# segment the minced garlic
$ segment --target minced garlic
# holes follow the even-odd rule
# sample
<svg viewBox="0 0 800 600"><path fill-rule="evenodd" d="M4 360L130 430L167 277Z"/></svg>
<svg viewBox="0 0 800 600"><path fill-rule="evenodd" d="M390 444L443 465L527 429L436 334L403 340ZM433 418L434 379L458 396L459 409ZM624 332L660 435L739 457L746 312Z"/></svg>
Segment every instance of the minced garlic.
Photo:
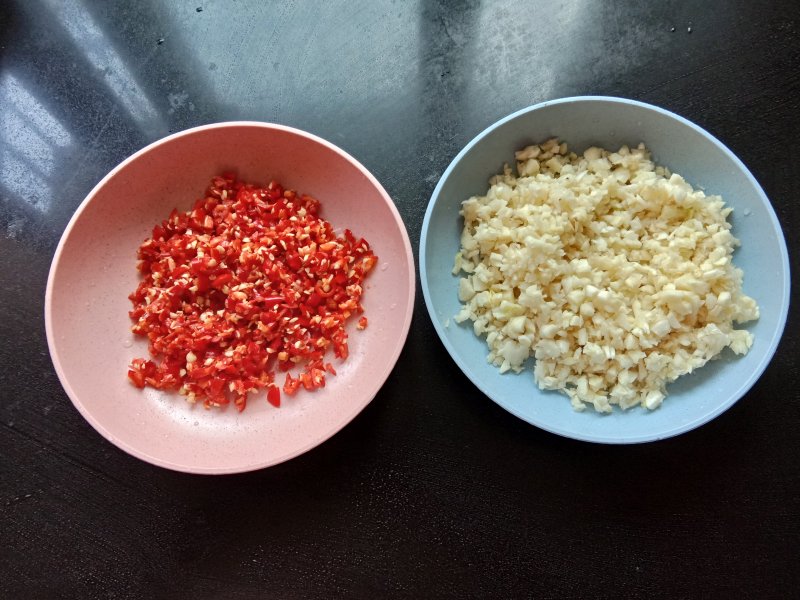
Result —
<svg viewBox="0 0 800 600"><path fill-rule="evenodd" d="M580 156L568 152L567 146L555 139L516 152L517 177L507 165L503 174L492 177L487 195L462 202L463 229L460 250L455 259L454 274L464 273L459 282L459 298L464 306L455 318L456 322L472 321L475 335L485 335L490 351L487 359L502 371L521 371L528 357L535 357L534 376L540 388L564 391L578 411L590 402L598 412L611 412L613 404L625 409L638 405L654 410L666 396L666 384L704 365L727 347L737 354L745 354L753 343L752 334L732 325L759 318L757 303L741 291L742 273L731 261L737 243L727 219L731 211L720 198L692 188L682 177L654 164L643 144L633 149L623 146L616 153L592 146Z"/></svg>

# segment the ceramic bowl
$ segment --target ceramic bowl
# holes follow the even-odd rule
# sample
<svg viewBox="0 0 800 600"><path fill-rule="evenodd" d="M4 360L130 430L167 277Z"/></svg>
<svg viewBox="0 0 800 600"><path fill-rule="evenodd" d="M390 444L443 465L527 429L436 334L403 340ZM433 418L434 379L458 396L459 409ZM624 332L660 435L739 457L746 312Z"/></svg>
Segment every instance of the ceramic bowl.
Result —
<svg viewBox="0 0 800 600"><path fill-rule="evenodd" d="M479 134L453 160L434 189L424 218L420 244L420 267L423 296L435 328L445 347L461 369L484 394L515 415L547 431L581 440L609 443L633 443L671 437L704 424L730 407L750 389L769 363L783 331L789 304L790 278L786 246L778 219L766 195L743 163L717 139L693 123L661 108L625 99L602 97L574 97L533 105L498 121ZM733 210L733 234L741 240L741 246L734 254L734 263L744 270L744 292L755 298L760 307L761 319L746 326L756 339L748 355L737 357L727 350L721 358L668 386L669 394L661 407L654 411L638 408L601 415L590 408L576 413L564 394L540 391L531 372L502 374L486 361L487 347L484 339L474 335L470 322L459 325L452 319L459 310L458 277L451 274L463 224L458 212L462 201L474 195L485 195L491 175L501 172L504 164L514 165L514 151L557 136L578 153L593 145L613 149L642 142L652 151L654 161L684 176L687 181L711 194L719 194Z"/></svg>
<svg viewBox="0 0 800 600"><path fill-rule="evenodd" d="M326 140L296 129L267 123L231 122L204 126L184 131L151 144L117 166L90 192L70 221L55 252L47 286L45 319L48 342L55 369L71 401L91 425L108 440L136 457L170 469L198 473L230 473L252 470L279 463L315 447L341 429L371 401L390 374L408 334L414 299L414 263L408 236L395 205L377 180L355 159ZM212 176L233 169L242 180L265 184L274 178L287 187L315 196L322 204L322 215L338 229L349 228L370 242L379 261L368 277L362 301L370 324L364 331L355 331L355 318L348 328L350 355L346 362L331 359L338 372L323 389L286 398L278 410L266 402L265 394L251 395L246 410L240 414L234 409L208 410L187 403L181 395L133 387L125 377L131 358L148 356L146 341L131 334L129 294L137 287L136 252L139 245L172 209L186 210L203 195Z"/></svg>

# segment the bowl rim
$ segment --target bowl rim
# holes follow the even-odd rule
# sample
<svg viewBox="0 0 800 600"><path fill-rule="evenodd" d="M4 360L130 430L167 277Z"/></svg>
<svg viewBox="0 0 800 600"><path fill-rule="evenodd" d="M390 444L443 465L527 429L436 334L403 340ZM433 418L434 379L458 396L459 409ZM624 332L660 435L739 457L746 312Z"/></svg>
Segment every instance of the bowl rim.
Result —
<svg viewBox="0 0 800 600"><path fill-rule="evenodd" d="M301 455L322 444L343 429L371 403L395 368L408 336L413 315L416 295L415 275L415 259L407 229L394 201L376 177L359 161L343 149L319 136L295 127L270 122L238 120L210 123L186 129L155 140L121 161L96 184L76 208L61 236L51 261L45 291L44 314L46 338L50 357L59 380L70 401L89 424L108 441L128 454L148 463L175 471L195 474L210 475L244 473L276 465ZM408 295L399 336L384 370L374 380L374 389L368 391L365 402L357 406L351 414L347 414L337 427L328 429L322 434L311 439L308 444L269 460L258 460L235 466L198 466L171 461L149 453L116 437L82 402L70 384L69 379L61 363L53 329L53 290L64 247L75 225L89 205L108 182L131 163L156 148L177 139L205 131L234 127L250 127L284 132L296 135L327 148L342 157L365 177L382 197L399 229L408 265L408 271L404 276L407 281Z"/></svg>
<svg viewBox="0 0 800 600"><path fill-rule="evenodd" d="M541 429L560 436L581 441L605 444L636 444L662 440L690 431L712 420L727 410L749 391L763 373L775 354L786 325L790 301L791 277L787 247L782 228L772 205L763 189L747 167L726 145L702 127L671 111L645 102L619 97L600 95L583 95L553 99L534 104L516 111L496 121L472 138L452 160L440 177L431 195L423 220L419 244L419 260L420 278L424 301L435 330L448 353L467 377L482 393L511 414ZM763 357L741 386L723 402L699 417L656 434L639 434L626 437L589 434L579 435L560 427L538 421L522 414L513 407L498 398L466 365L455 346L451 344L436 313L428 283L427 258L428 233L433 211L446 181L463 158L486 137L507 123L524 115L553 105L579 103L601 103L633 106L658 113L673 119L703 136L731 159L752 185L763 204L773 228L776 232L781 256L781 270L784 275L784 284L780 292L782 310Z"/></svg>

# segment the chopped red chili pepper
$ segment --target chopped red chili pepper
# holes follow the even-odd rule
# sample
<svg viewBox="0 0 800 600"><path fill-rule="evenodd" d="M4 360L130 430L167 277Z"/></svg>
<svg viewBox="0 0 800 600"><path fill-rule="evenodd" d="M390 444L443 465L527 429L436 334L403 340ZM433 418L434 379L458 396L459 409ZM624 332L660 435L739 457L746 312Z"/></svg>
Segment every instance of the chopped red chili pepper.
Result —
<svg viewBox="0 0 800 600"><path fill-rule="evenodd" d="M284 393L288 395L292 395L296 392L299 387L301 382L299 378L292 378L291 374L287 373L285 381L283 388Z"/></svg>
<svg viewBox="0 0 800 600"><path fill-rule="evenodd" d="M274 385L270 385L267 392L267 399L269 403L276 407L280 407L280 390Z"/></svg>
<svg viewBox="0 0 800 600"><path fill-rule="evenodd" d="M201 399L206 407L234 404L238 411L244 410L249 393L266 388L267 402L280 407L280 390L275 381L275 367L283 371L299 368L297 377L287 373L283 391L292 396L300 386L309 391L325 386L325 373L336 374L332 365L323 361L330 348L342 360L348 356L346 321L364 310L360 303L364 278L377 261L368 243L347 230L338 238L330 224L319 216L320 204L315 198L287 190L275 181L262 188L236 180L232 173L213 178L205 196L184 214L174 209L138 249L138 268L144 279L131 295L133 332L149 339L151 359L134 358L127 374L135 386L180 391L191 403ZM359 328L366 325L366 317L360 317Z"/></svg>

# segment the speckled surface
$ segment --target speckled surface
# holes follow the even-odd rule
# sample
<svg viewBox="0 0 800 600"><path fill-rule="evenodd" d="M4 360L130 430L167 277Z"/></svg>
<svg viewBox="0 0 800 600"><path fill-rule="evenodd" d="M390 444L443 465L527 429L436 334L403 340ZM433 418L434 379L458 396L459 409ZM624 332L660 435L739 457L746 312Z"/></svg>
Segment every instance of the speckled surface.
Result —
<svg viewBox="0 0 800 600"><path fill-rule="evenodd" d="M91 193L70 222L56 252L46 291L45 316L48 344L56 371L71 400L98 432L119 447L151 463L184 472L208 474L238 473L275 465L317 446L344 427L372 400L392 370L404 346L414 308L415 261L405 228L390 198L373 177L339 148L291 127L252 122L229 122L184 130L148 146L114 169ZM369 240L378 262L365 282L361 304L371 325L359 332L353 318L348 327L348 361L337 360L331 351L326 359L333 362L336 373L321 390L284 397L279 410L266 402L264 392L249 395L247 409L241 414L232 407L212 411L189 405L179 395L135 388L124 375L132 359L149 356L147 340L131 334L129 295L138 285L135 250L172 209L189 210L209 183L211 175L234 168L243 182L279 181L287 188L320 199L322 216L339 232L348 227L355 235Z"/></svg>
<svg viewBox="0 0 800 600"><path fill-rule="evenodd" d="M800 549L800 467L795 457L800 443L796 311L792 308L783 342L763 377L741 401L714 422L673 440L636 447L607 447L569 441L535 429L494 405L462 375L435 335L418 293L410 336L395 369L372 403L341 432L311 452L273 468L237 476L203 477L170 472L139 461L104 441L75 410L57 380L46 348L43 314L45 281L57 241L80 201L113 166L152 140L194 125L232 119L265 120L295 126L330 140L362 162L392 195L416 248L426 204L439 176L462 146L499 117L541 100L586 93L631 97L675 111L710 131L738 155L762 184L782 223L794 268L800 227L797 198L800 77L800 6L792 0L758 3L745 1L573 2L155 2L23 0L0 3L0 390L0 596L108 598L551 597L791 597L800 589L795 559Z"/></svg>

